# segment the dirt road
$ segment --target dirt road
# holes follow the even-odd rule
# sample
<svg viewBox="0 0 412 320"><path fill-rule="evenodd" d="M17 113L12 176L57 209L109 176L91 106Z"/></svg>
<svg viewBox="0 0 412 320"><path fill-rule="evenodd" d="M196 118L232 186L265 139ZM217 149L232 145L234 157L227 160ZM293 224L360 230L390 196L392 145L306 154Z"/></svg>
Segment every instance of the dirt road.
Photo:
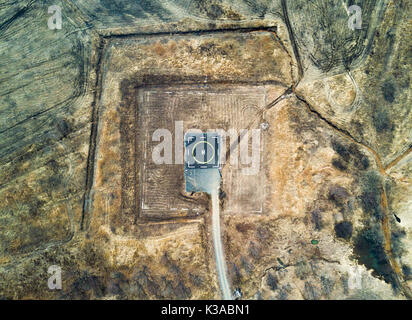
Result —
<svg viewBox="0 0 412 320"><path fill-rule="evenodd" d="M216 263L219 281L223 299L226 300L231 300L233 299L231 290L227 275L227 271L226 262L223 251L223 247L221 238L220 221L219 194L218 189L211 194L212 200L212 229L214 248L215 249Z"/></svg>

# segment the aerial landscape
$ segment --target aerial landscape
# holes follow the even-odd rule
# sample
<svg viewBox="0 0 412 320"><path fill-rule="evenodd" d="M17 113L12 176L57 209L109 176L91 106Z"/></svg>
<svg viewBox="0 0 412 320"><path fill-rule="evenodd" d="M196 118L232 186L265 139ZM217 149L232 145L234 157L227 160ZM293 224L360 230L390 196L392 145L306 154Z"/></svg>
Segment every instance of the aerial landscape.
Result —
<svg viewBox="0 0 412 320"><path fill-rule="evenodd" d="M408 300L412 297L412 2L407 0L88 0L0 0L0 300Z"/></svg>

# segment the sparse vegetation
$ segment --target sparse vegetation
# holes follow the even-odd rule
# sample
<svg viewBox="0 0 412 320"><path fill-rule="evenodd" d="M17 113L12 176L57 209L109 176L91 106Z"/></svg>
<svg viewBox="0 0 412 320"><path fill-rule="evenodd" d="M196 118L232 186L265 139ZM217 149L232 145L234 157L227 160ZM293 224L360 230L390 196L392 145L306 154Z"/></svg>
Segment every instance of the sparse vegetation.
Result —
<svg viewBox="0 0 412 320"><path fill-rule="evenodd" d="M378 223L374 223L370 226L365 228L360 231L355 240L355 252L358 258L358 261L369 269L373 269L375 274L376 275L382 277L387 283L393 283L392 272L388 259L384 250L384 238L382 230Z"/></svg>
<svg viewBox="0 0 412 320"><path fill-rule="evenodd" d="M337 158L335 158L332 160L332 164L333 166L341 171L346 171L347 169L347 164L343 161Z"/></svg>
<svg viewBox="0 0 412 320"><path fill-rule="evenodd" d="M391 121L391 119L387 110L380 108L378 108L373 114L373 123L375 127L377 132L380 133L387 131L392 131L393 129L393 125Z"/></svg>
<svg viewBox="0 0 412 320"><path fill-rule="evenodd" d="M361 203L364 212L372 214L375 219L379 220L383 220L383 211L381 207L380 200L382 189L382 183L379 174L373 171L368 171L361 179L362 186Z"/></svg>
<svg viewBox="0 0 412 320"><path fill-rule="evenodd" d="M391 247L392 253L395 257L399 257L403 254L405 250L402 243L402 239L406 236L406 232L398 226L394 224L393 223L391 230Z"/></svg>
<svg viewBox="0 0 412 320"><path fill-rule="evenodd" d="M288 284L284 285L277 291L279 291L278 295L278 299L280 300L284 300L288 299L289 292L291 291L291 286Z"/></svg>
<svg viewBox="0 0 412 320"><path fill-rule="evenodd" d="M322 290L325 296L329 298L331 293L332 293L333 289L335 284L333 280L328 277L324 276L321 276L320 278L322 286Z"/></svg>
<svg viewBox="0 0 412 320"><path fill-rule="evenodd" d="M367 217L364 222L365 227L359 231L354 241L355 246L354 250L360 263L365 265L368 268L374 270L374 274L380 277L387 282L391 284L395 292L399 292L399 284L390 264L389 259L385 250L385 245L384 236L382 228L382 222L384 215L380 198L384 188L380 175L374 171L367 171L361 178L362 193L361 194L361 204L364 211L367 215L371 214L373 218ZM400 257L403 252L401 238L406 234L393 222L391 228L391 253L394 258Z"/></svg>
<svg viewBox="0 0 412 320"><path fill-rule="evenodd" d="M333 150L336 152L347 162L350 160L351 155L347 148L337 140L333 139L331 143Z"/></svg>
<svg viewBox="0 0 412 320"><path fill-rule="evenodd" d="M381 89L385 100L391 103L394 101L395 97L395 88L394 84L390 81L385 81L382 86Z"/></svg>
<svg viewBox="0 0 412 320"><path fill-rule="evenodd" d="M250 242L249 250L249 254L250 254L252 258L257 259L259 259L261 255L261 248L257 246L254 242Z"/></svg>
<svg viewBox="0 0 412 320"><path fill-rule="evenodd" d="M273 275L269 272L267 276L266 282L269 287L272 291L277 290L278 286L278 281L277 277Z"/></svg>
<svg viewBox="0 0 412 320"><path fill-rule="evenodd" d="M353 164L355 168L362 170L368 169L370 164L368 157L359 150L356 144L351 144L348 146L346 146L338 141L339 140L334 139L331 143L333 150L341 157L332 159L332 165L342 171L346 170L348 164Z"/></svg>
<svg viewBox="0 0 412 320"><path fill-rule="evenodd" d="M412 277L412 272L411 268L407 265L402 265L402 271L406 280L410 280Z"/></svg>
<svg viewBox="0 0 412 320"><path fill-rule="evenodd" d="M323 226L322 219L322 215L319 209L316 209L311 212L312 222L316 228L314 229L318 231L321 230Z"/></svg>
<svg viewBox="0 0 412 320"><path fill-rule="evenodd" d="M304 290L303 294L306 300L307 299L312 300L318 300L320 295L318 291L310 282L306 281L304 286Z"/></svg>
<svg viewBox="0 0 412 320"><path fill-rule="evenodd" d="M337 206L341 207L346 203L347 199L349 196L349 194L346 189L338 185L332 185L329 189L329 196L328 194L329 200L330 200L334 202Z"/></svg>
<svg viewBox="0 0 412 320"><path fill-rule="evenodd" d="M300 260L296 265L295 269L295 273L298 278L302 280L304 280L308 277L311 272L310 266L303 260Z"/></svg>
<svg viewBox="0 0 412 320"><path fill-rule="evenodd" d="M352 231L353 227L352 228L352 223L348 221L345 221L335 224L335 232L337 237L342 238L348 240L350 239L352 235Z"/></svg>

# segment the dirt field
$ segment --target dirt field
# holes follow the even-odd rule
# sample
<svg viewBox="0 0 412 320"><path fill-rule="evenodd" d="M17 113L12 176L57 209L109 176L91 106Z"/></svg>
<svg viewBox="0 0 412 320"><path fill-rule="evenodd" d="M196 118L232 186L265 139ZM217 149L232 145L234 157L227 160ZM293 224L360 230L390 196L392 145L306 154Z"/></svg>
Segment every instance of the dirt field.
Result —
<svg viewBox="0 0 412 320"><path fill-rule="evenodd" d="M274 34L266 31L255 32L190 35L170 37L147 37L128 40L114 39L107 43L102 67L103 71L101 106L101 124L97 136L97 149L96 178L93 188L95 203L99 203L99 193L113 192L119 195L112 202L111 212L119 212L119 224L126 224L125 219L133 225L138 219L155 220L182 218L195 218L207 212L210 202L205 195L193 195L184 193L183 152L183 135L189 128L204 131L224 131L233 134L224 141L227 151L237 139L241 129L248 129L248 155L252 155L252 129L259 129L263 121L261 109L285 90L293 74L286 70L287 54L279 43L273 42ZM222 213L262 213L264 200L264 134L260 133L258 160L244 165L238 147L227 153L222 151L221 156L229 160L222 170L223 183L221 188L225 195ZM152 160L153 149L162 142L153 140L153 133L158 129L167 129L172 135L173 164L157 165ZM276 52L282 59L270 60L270 64L277 64L277 68L267 69L266 62ZM244 169L250 168L253 163L258 168L254 175L244 175ZM178 145L183 157L176 157L175 151Z"/></svg>
<svg viewBox="0 0 412 320"><path fill-rule="evenodd" d="M178 143L182 146L181 134L177 122L182 122L184 132L190 129L213 132L219 129L227 132L233 128L238 134L241 129L247 128L250 122L258 116L258 111L265 106L265 87L232 86L168 86L144 88L138 90L139 102L137 109L137 120L141 125L137 136L144 136L142 149L137 151L140 174L142 183L140 193L140 209L143 216L148 217L161 217L165 218L178 215L204 212L205 206L186 199L182 196L183 182L183 164L175 164L177 157L175 151L172 164L155 164L152 158L153 149L161 142L151 140L156 129L167 129L173 134L173 151ZM223 189L227 196L226 211L234 213L241 212L262 212L262 196L264 189L262 169L255 175L244 176L241 169L248 166L240 164L238 147L232 151L227 167L223 168ZM235 143L228 138L226 140L226 150L230 150L230 144ZM233 163L237 157L238 166ZM251 135L247 139L251 141Z"/></svg>

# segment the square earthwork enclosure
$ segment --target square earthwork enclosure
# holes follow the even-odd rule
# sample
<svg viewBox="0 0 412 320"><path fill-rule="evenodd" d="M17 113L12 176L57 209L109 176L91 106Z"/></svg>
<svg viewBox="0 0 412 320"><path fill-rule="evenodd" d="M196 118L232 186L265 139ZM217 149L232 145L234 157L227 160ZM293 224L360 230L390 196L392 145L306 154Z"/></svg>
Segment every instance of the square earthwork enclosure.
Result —
<svg viewBox="0 0 412 320"><path fill-rule="evenodd" d="M114 212L138 220L157 220L196 217L208 210L208 202L185 192L183 155L183 135L190 129L212 132L219 129L227 131L233 129L240 134L240 129L249 129L249 153L251 154L251 129L259 129L264 120L263 110L272 97L281 92L291 83L288 57L272 31L266 30L238 32L219 32L167 35L158 35L110 38L105 45L101 65L101 96L98 102L98 125L92 190L94 211ZM244 175L242 169L251 165L233 165L232 160L222 166L222 189L226 195L223 212L234 214L263 213L265 196L265 134L261 131L260 142L259 171L252 175ZM154 148L163 141L153 141L153 133L158 129L167 129L172 135L173 164L155 164L152 158ZM230 139L226 139L221 146L222 152L232 157L239 156Z"/></svg>

